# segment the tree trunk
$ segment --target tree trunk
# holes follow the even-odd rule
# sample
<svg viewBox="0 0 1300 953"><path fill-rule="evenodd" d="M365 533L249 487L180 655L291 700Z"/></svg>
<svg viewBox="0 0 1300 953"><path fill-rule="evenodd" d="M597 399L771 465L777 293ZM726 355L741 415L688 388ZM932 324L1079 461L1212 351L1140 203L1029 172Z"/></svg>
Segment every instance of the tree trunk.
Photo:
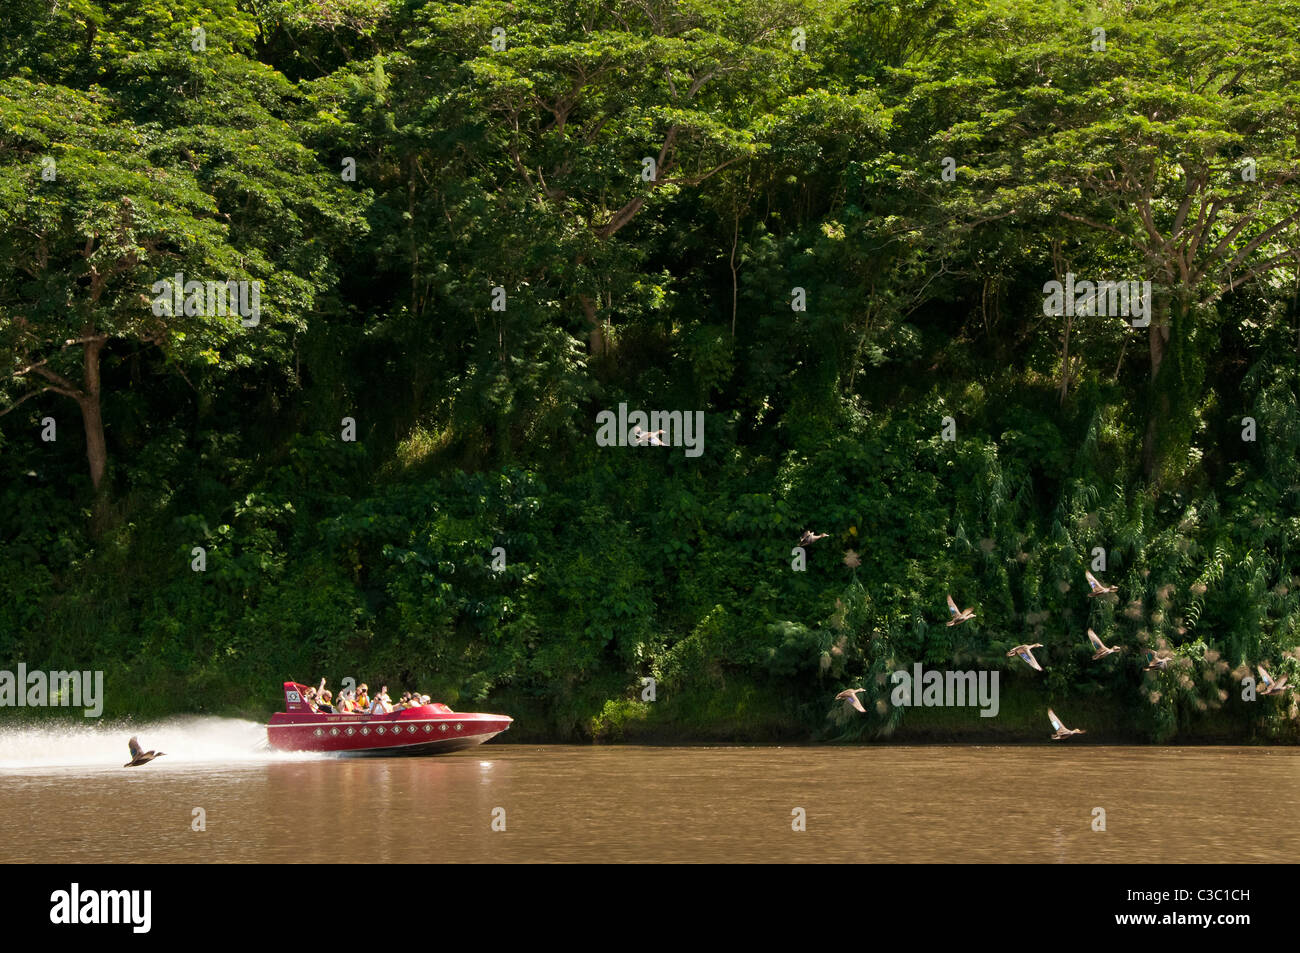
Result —
<svg viewBox="0 0 1300 953"><path fill-rule="evenodd" d="M1149 482L1159 483L1160 464L1158 448L1161 421L1167 421L1170 411L1169 395L1160 385L1159 376L1168 348L1171 334L1170 315L1168 305L1156 306L1149 329L1149 344L1150 366L1149 392L1151 397L1147 412L1147 423L1143 444L1142 461L1144 473Z"/></svg>
<svg viewBox="0 0 1300 953"><path fill-rule="evenodd" d="M605 355L608 350L608 341L606 337L603 324L598 315L595 302L589 295L580 295L580 303L591 329L589 335L589 351L592 356L600 357Z"/></svg>
<svg viewBox="0 0 1300 953"><path fill-rule="evenodd" d="M1168 321L1169 316L1167 309L1158 309L1158 313L1149 330L1149 344L1151 371L1151 378L1153 382L1157 378L1167 350L1171 331Z"/></svg>
<svg viewBox="0 0 1300 953"><path fill-rule="evenodd" d="M1072 328L1072 317L1067 315L1065 319L1065 326L1062 339L1062 362L1061 377L1059 387L1059 404L1063 406L1067 398L1071 379L1070 366L1070 339Z"/></svg>
<svg viewBox="0 0 1300 953"><path fill-rule="evenodd" d="M93 487L98 497L107 465L107 453L101 405L100 358L104 341L96 340L84 343L83 371L84 375L82 392L78 399L83 421L86 443L86 450Z"/></svg>

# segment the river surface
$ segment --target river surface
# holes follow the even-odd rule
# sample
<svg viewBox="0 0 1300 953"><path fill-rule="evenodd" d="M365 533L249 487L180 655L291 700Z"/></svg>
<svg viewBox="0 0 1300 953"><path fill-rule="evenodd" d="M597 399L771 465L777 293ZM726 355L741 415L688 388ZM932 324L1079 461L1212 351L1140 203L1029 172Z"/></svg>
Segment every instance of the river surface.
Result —
<svg viewBox="0 0 1300 953"><path fill-rule="evenodd" d="M63 729L0 727L0 858L9 862L283 863L486 862L1292 862L1300 843L1293 820L1300 811L1300 751L1294 748L1041 746L675 747L594 747L518 745L498 742L439 757L355 759L277 754L258 749L265 732L252 722L207 718L131 726ZM124 769L129 734L167 755L143 767ZM1105 831L1093 830L1096 808L1105 809ZM206 829L196 831L196 807Z"/></svg>

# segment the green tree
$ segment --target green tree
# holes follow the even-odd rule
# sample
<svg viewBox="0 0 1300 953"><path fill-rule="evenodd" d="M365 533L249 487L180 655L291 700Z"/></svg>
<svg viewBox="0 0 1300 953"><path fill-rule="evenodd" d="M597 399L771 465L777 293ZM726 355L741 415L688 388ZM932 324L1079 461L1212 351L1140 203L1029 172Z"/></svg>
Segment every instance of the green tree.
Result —
<svg viewBox="0 0 1300 953"><path fill-rule="evenodd" d="M1155 287L1155 310L1147 330L1149 376L1142 458L1145 475L1158 482L1185 452L1202 386L1214 306L1225 294L1279 272L1294 272L1300 249L1300 212L1296 204L1296 125L1300 121L1299 66L1290 37L1293 8L1224 0L1205 10L1164 3L1063 10L991 7L960 26L969 42L954 45L955 86L977 77L981 89L968 118L950 133L971 164L997 171L982 181L988 200L1029 214L1046 206L1065 224L1082 224Z"/></svg>

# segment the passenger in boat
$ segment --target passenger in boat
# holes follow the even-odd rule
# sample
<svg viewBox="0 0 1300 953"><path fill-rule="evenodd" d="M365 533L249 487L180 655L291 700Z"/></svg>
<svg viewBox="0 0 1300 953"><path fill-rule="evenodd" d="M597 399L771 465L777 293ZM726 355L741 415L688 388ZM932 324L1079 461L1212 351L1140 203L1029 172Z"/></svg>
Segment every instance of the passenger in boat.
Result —
<svg viewBox="0 0 1300 953"><path fill-rule="evenodd" d="M332 703L332 694L329 690L325 690L318 695L317 706L317 710L322 713L337 713Z"/></svg>
<svg viewBox="0 0 1300 953"><path fill-rule="evenodd" d="M304 698L314 713L333 713L329 691L325 689L326 680L323 676L318 687L308 689L304 694Z"/></svg>
<svg viewBox="0 0 1300 953"><path fill-rule="evenodd" d="M368 711L371 703L368 694L368 686L364 683L358 686L356 697L356 707L359 712L364 713Z"/></svg>
<svg viewBox="0 0 1300 953"><path fill-rule="evenodd" d="M392 709L387 695L386 686L382 686L380 691L374 698L370 708L370 714L385 714L390 713Z"/></svg>
<svg viewBox="0 0 1300 953"><path fill-rule="evenodd" d="M427 705L431 704L431 697L427 694L421 696L420 703L422 705Z"/></svg>
<svg viewBox="0 0 1300 953"><path fill-rule="evenodd" d="M344 691L340 696L337 708L338 713L345 714L351 714L355 712L355 707L349 692Z"/></svg>

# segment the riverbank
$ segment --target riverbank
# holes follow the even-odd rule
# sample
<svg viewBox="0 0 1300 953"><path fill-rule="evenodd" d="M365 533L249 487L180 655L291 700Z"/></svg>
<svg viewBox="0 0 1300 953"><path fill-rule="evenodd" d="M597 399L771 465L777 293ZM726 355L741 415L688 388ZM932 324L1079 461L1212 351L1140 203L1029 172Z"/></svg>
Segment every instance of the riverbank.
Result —
<svg viewBox="0 0 1300 953"><path fill-rule="evenodd" d="M1085 729L1070 744L1295 745L1300 739L1287 720L1267 718L1273 708L1290 700L1264 698L1252 703L1231 699L1220 710L1188 713L1186 723L1167 733L1153 732L1148 710L1137 701L1101 695L1059 698L1030 682L1001 693L996 717L981 717L979 707L908 707L899 712L861 714L828 693L822 708L759 692L755 686L735 682L712 695L661 696L654 702L626 699L608 699L596 714L586 716L536 700L504 695L478 703L463 699L451 704L456 710L506 713L515 719L508 736L511 743L675 746L749 744L826 745L1006 745L1046 743L1052 732L1046 712L1051 706L1069 727ZM264 702L209 707L168 704L156 696L134 708L113 701L111 691L100 719L86 719L77 708L0 708L0 728L64 723L71 727L96 721L125 723L180 716L210 716L241 719L263 724L283 706Z"/></svg>

